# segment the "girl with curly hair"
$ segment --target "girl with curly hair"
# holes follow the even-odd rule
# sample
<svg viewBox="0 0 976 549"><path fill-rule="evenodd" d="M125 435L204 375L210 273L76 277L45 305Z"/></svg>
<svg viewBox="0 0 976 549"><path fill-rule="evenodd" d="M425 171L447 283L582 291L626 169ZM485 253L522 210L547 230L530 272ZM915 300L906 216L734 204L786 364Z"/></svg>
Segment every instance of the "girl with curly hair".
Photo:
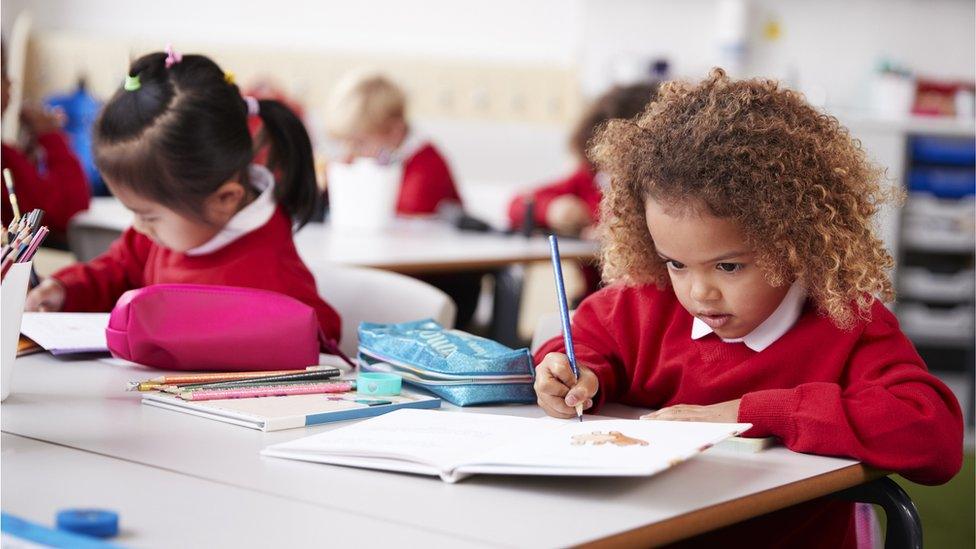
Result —
<svg viewBox="0 0 976 549"><path fill-rule="evenodd" d="M793 451L853 458L924 484L943 484L955 475L961 467L963 422L959 405L950 390L931 374L882 301L892 301L893 289L887 272L894 263L873 231L872 221L880 206L896 194L883 186L883 172L870 164L862 147L835 118L818 112L799 95L767 80L732 80L717 68L702 83L669 82L638 118L610 121L592 143L591 156L612 182L602 202L603 276L610 285L583 301L573 319L572 333L580 372L578 381L571 372L560 337L549 341L536 352L538 402L550 416L573 418L578 402L592 410L609 401L657 409L644 419L752 423L746 436L776 436ZM854 542L852 503L816 500L691 540L718 546L730 539L746 539L756 546L852 546Z"/></svg>

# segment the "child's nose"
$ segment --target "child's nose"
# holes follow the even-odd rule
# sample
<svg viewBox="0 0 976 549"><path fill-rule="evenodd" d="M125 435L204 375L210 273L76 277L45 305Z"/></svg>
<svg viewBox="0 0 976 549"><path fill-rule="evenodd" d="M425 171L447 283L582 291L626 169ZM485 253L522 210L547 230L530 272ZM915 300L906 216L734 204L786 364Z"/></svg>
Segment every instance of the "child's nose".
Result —
<svg viewBox="0 0 976 549"><path fill-rule="evenodd" d="M717 300L721 294L718 290L718 288L712 284L705 278L698 278L692 282L691 289L691 298L699 302L707 302Z"/></svg>

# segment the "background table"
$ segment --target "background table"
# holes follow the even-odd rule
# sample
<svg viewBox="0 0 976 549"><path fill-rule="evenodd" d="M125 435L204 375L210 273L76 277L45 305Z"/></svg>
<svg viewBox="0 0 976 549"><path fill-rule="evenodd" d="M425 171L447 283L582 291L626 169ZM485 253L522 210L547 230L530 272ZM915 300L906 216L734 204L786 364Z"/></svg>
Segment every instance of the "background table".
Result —
<svg viewBox="0 0 976 549"><path fill-rule="evenodd" d="M337 264L378 268L411 274L495 269L518 263L549 259L548 243L543 236L524 237L520 235L495 232L484 233L459 230L445 221L434 218L397 218L389 229L373 232L361 232L335 229L327 223L309 223L295 235L296 248L311 269L324 264ZM72 221L72 231L79 234L88 231L92 237L87 242L75 245L76 236L72 236L72 248L78 250L79 259L86 260L107 247L108 238L116 236L131 225L132 214L112 197L95 197L88 211L79 213ZM598 251L598 245L594 242L570 239L560 241L560 252L564 259L592 259Z"/></svg>

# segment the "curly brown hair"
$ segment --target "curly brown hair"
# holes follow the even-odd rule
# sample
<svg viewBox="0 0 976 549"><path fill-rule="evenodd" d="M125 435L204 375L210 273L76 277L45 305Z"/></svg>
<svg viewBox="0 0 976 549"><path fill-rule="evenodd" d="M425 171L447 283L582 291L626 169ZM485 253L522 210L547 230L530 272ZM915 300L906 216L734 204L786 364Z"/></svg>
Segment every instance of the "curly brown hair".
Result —
<svg viewBox="0 0 976 549"><path fill-rule="evenodd" d="M835 118L815 110L797 93L780 87L774 80L731 80L722 69L715 69L699 84L675 81L664 84L656 98L638 118L611 121L595 138L589 154L600 170L608 174L612 182L601 203L603 276L606 281L633 284L653 282L662 288L669 283L665 265L659 261L645 221L645 199L652 198L674 205L702 204L716 217L731 219L741 228L769 283L776 286L797 280L804 284L817 307L839 327L850 327L857 317L868 318L874 295L888 302L895 296L887 271L895 263L872 228L872 220L882 204L899 198L900 193L884 182L884 172L869 162L859 142Z"/></svg>

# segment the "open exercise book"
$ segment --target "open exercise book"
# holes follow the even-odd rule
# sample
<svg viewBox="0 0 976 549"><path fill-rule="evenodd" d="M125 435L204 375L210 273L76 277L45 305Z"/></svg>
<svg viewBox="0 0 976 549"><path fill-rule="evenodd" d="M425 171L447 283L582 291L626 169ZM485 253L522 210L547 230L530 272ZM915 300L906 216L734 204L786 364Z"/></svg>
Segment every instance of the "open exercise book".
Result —
<svg viewBox="0 0 976 549"><path fill-rule="evenodd" d="M110 317L110 313L48 313L24 312L21 323L21 333L54 355L61 355L81 353L108 353L105 333Z"/></svg>
<svg viewBox="0 0 976 549"><path fill-rule="evenodd" d="M691 457L715 444L750 428L750 424L734 424L623 420L560 420L549 418L537 419L498 415L403 409L345 427L265 448L261 454L275 457L332 464L439 476L444 481L453 483L473 474L553 475L560 476L651 476Z"/></svg>

